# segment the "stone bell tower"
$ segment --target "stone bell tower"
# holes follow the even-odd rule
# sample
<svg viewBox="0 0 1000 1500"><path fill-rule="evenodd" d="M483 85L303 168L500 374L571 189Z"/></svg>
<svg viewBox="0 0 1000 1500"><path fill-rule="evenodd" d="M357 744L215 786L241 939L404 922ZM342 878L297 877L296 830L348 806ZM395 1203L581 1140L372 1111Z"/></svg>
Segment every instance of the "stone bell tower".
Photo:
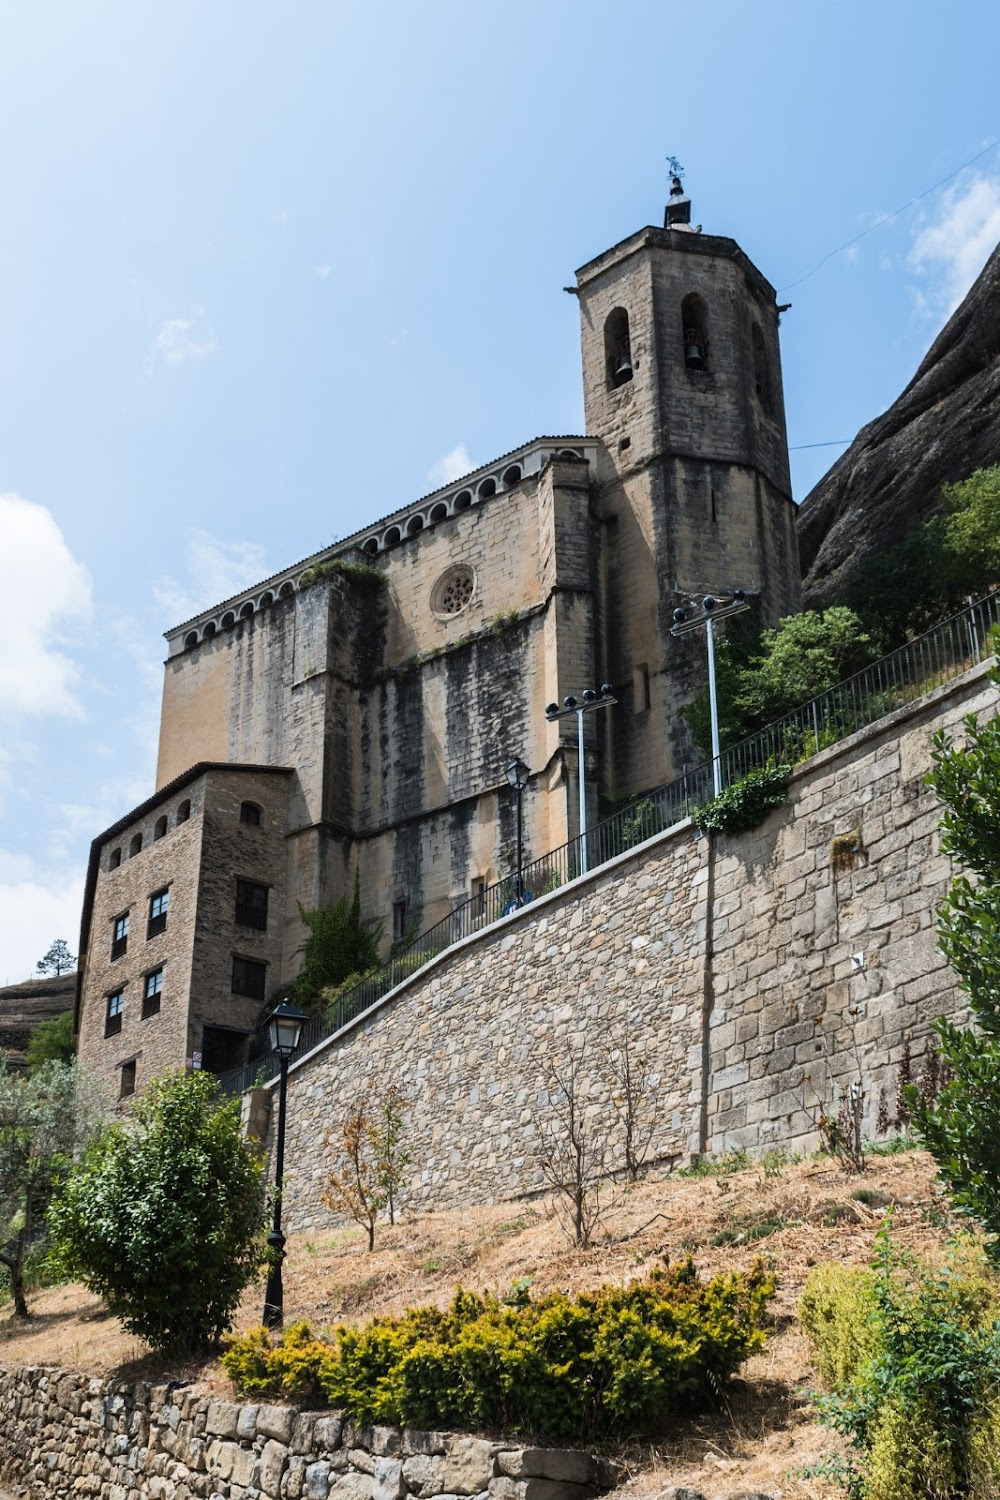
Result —
<svg viewBox="0 0 1000 1500"><path fill-rule="evenodd" d="M675 170L662 228L646 227L583 266L577 273L587 433L603 440L596 475L596 510L602 530L600 591L605 674L626 701L628 732L616 734L605 758L605 792L618 799L661 783L701 758L678 711L706 681L703 642L669 635L673 609L696 595L744 589L768 625L799 608L799 564L788 466L775 291L734 240L691 225L691 203Z"/></svg>

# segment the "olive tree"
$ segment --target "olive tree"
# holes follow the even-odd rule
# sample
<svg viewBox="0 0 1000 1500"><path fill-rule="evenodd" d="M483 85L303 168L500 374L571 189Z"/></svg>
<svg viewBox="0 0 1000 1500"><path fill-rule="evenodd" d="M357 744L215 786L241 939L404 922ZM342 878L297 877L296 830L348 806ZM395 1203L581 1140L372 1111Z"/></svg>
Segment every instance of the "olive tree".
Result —
<svg viewBox="0 0 1000 1500"><path fill-rule="evenodd" d="M157 1078L135 1105L130 1120L110 1126L93 1142L52 1205L48 1219L61 1266L102 1298L125 1327L161 1351L187 1355L214 1347L228 1327L244 1290L267 1258L264 1222L263 1159L241 1130L239 1101L223 1099L215 1079L201 1071Z"/></svg>
<svg viewBox="0 0 1000 1500"><path fill-rule="evenodd" d="M41 1244L45 1235L45 1214L53 1195L68 1172L74 1155L97 1128L103 1112L99 1086L72 1063L48 1061L24 1076L12 1072L4 1055L0 1052L0 1264L9 1276L16 1316L28 1317L25 1284L25 1260L29 1250Z"/></svg>

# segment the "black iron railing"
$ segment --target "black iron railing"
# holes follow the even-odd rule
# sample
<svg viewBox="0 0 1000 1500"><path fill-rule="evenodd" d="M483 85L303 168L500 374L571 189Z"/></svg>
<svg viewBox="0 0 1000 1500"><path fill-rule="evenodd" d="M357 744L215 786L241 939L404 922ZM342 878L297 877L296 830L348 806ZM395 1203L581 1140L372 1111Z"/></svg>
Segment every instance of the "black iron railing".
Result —
<svg viewBox="0 0 1000 1500"><path fill-rule="evenodd" d="M995 592L747 738L721 752L722 785L727 786L765 765L800 762L914 701L979 663L989 651L988 634L1000 624L1000 594ZM305 1025L297 1055L301 1055L360 1015L439 953L517 910L516 880L513 874L462 903L391 960L330 1001L320 1016ZM587 832L587 867L592 870L664 831L711 798L713 790L712 762L706 761L637 799ZM523 867L524 904L557 888L582 872L580 836ZM240 1069L221 1075L222 1086L232 1094L278 1075L278 1055L264 1051Z"/></svg>

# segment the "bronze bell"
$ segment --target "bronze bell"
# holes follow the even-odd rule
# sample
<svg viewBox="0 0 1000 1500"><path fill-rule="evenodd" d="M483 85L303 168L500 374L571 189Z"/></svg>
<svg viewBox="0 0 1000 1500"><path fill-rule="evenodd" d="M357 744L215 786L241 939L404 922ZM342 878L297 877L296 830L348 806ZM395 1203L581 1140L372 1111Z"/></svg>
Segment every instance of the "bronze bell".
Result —
<svg viewBox="0 0 1000 1500"><path fill-rule="evenodd" d="M626 351L619 358L615 366L614 372L614 376L616 384L620 384L625 383L633 378L633 369L629 355Z"/></svg>

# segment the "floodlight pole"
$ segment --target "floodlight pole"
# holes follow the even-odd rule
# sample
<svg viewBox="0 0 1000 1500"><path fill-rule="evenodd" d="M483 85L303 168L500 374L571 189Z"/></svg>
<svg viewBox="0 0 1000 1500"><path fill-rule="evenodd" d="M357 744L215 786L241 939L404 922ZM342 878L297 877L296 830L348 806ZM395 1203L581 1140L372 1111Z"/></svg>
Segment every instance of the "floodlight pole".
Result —
<svg viewBox="0 0 1000 1500"><path fill-rule="evenodd" d="M671 630L671 635L680 636L698 628L704 623L706 636L711 725L713 785L715 797L719 795L723 788L713 626L713 622L745 611L751 607L742 590L736 590L729 598L721 600L707 593L702 600L702 614L689 619L687 610L681 607L674 610L674 624Z"/></svg>
<svg viewBox="0 0 1000 1500"><path fill-rule="evenodd" d="M599 692L589 688L583 692L579 701L573 696L566 696L562 710L556 702L546 707L546 718L550 722L575 714L577 718L579 816L580 874L588 873L586 784L585 777L584 716L586 712L612 706L617 702L611 683L603 683Z"/></svg>

